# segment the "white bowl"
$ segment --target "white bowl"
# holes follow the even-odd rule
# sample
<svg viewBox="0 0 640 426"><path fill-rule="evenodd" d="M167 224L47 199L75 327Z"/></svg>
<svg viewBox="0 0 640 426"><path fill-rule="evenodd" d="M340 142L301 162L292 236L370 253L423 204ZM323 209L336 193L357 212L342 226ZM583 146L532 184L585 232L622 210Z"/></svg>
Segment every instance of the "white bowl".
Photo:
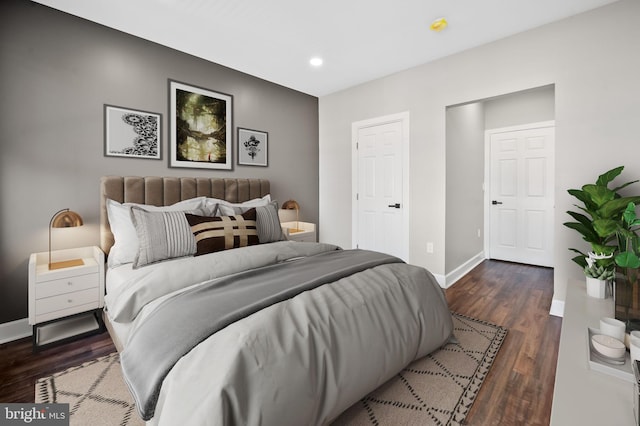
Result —
<svg viewBox="0 0 640 426"><path fill-rule="evenodd" d="M625 356L626 348L623 342L614 338L610 336L600 334L592 335L592 344L595 350L601 354L607 357L614 358L621 358Z"/></svg>
<svg viewBox="0 0 640 426"><path fill-rule="evenodd" d="M601 334L607 335L613 337L618 340L624 342L626 328L625 323L617 319L608 317L605 317L600 319L600 330Z"/></svg>

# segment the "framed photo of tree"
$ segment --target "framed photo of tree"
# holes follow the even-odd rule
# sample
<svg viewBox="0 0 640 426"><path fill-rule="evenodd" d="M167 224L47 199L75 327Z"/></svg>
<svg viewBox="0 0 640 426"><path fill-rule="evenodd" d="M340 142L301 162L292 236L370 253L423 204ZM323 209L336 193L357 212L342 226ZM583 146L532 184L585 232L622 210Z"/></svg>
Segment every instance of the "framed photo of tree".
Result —
<svg viewBox="0 0 640 426"><path fill-rule="evenodd" d="M232 109L233 96L174 81L169 80L170 154L170 167L178 167L232 170L232 130L233 126L232 115Z"/></svg>
<svg viewBox="0 0 640 426"><path fill-rule="evenodd" d="M238 135L237 139L238 143L238 165L264 166L268 166L268 133L263 131L254 130L242 128L238 128Z"/></svg>

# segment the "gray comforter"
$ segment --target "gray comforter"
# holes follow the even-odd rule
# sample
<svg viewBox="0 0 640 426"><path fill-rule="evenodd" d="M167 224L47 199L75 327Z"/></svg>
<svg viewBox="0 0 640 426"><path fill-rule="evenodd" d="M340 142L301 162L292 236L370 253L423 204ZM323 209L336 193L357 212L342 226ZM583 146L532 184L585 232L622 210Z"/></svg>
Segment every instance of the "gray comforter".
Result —
<svg viewBox="0 0 640 426"><path fill-rule="evenodd" d="M139 414L145 421L152 418L162 382L175 363L184 355L209 336L232 323L276 303L289 299L303 292L377 266L390 263L402 263L400 259L380 253L362 250L336 250L296 260L251 270L224 278L213 280L206 284L182 293L160 305L134 333L129 344L121 354L121 362L124 378L134 397Z"/></svg>
<svg viewBox="0 0 640 426"><path fill-rule="evenodd" d="M180 299L181 294L199 288L212 279L232 295L239 290L226 277L235 277L240 272L284 262L292 265L300 261L293 259L311 257L326 252L336 252L336 246L307 243L280 242L171 261L135 270L122 269L111 271L111 278L119 277L119 285L110 286L108 305L111 318L123 318L123 324L128 324L122 357L130 385L142 378L139 397L152 399L157 390L158 378L162 378L154 415L147 425L326 425L361 398L387 381L412 361L434 351L447 342L453 330L452 319L442 290L432 275L423 268L393 261L364 269L341 278L330 276L327 283L294 296L285 292L286 300L274 303L225 326L209 336L191 325L208 315L207 303L198 308L206 312L184 322L177 319L193 309L190 302L177 309L164 308L165 300ZM182 351L160 345L168 334L182 334L180 341L200 342L181 356L166 374L166 363L155 360L157 354L174 353L167 358L174 358ZM214 295L204 296L197 290L197 297L210 297L212 303L221 304ZM141 330L148 327L156 330L144 338ZM161 317L158 327L150 324L155 316ZM145 362L130 363L135 357ZM138 355L127 354L137 348Z"/></svg>

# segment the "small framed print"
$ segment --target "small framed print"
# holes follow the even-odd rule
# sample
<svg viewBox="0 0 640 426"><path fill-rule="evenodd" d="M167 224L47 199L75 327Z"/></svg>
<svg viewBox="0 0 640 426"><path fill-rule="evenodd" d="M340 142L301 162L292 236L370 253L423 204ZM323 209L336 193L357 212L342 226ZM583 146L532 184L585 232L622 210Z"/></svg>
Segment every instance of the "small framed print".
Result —
<svg viewBox="0 0 640 426"><path fill-rule="evenodd" d="M233 96L174 81L169 80L170 148L170 167L176 167L232 170L232 108Z"/></svg>
<svg viewBox="0 0 640 426"><path fill-rule="evenodd" d="M104 156L161 160L161 114L109 105L104 105Z"/></svg>
<svg viewBox="0 0 640 426"><path fill-rule="evenodd" d="M268 166L268 132L242 128L238 128L238 134L237 138L238 144L238 165L262 166L264 167Z"/></svg>

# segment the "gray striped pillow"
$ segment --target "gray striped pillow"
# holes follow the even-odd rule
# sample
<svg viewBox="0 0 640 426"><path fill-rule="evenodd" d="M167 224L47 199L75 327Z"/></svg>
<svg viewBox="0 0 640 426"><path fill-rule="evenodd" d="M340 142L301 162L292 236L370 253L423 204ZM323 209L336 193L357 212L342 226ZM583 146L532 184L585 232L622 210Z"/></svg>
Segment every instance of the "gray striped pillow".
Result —
<svg viewBox="0 0 640 426"><path fill-rule="evenodd" d="M194 255L196 251L196 242L184 212L179 211L173 212L150 212L137 207L131 207L131 213L132 219L139 242L139 249L133 263L133 269L167 259Z"/></svg>
<svg viewBox="0 0 640 426"><path fill-rule="evenodd" d="M278 214L278 206L276 201L273 201L263 206L250 207L236 206L231 207L219 205L215 215L222 214L232 208L234 214L242 214L252 208L256 208L257 228L260 244L286 240L286 237L284 236Z"/></svg>
<svg viewBox="0 0 640 426"><path fill-rule="evenodd" d="M278 214L277 204L276 202L272 202L264 206L255 207L256 211L256 217L258 236L260 244L280 241L285 239L281 226Z"/></svg>

